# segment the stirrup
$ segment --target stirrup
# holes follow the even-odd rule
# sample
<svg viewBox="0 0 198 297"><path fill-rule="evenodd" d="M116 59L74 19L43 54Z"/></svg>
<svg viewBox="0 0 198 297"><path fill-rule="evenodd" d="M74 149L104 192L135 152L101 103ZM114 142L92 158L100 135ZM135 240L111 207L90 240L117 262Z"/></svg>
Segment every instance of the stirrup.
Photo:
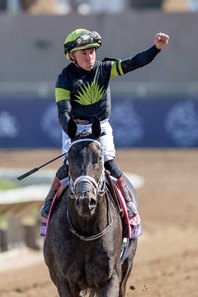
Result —
<svg viewBox="0 0 198 297"><path fill-rule="evenodd" d="M43 218L47 219L50 211L51 203L49 200L48 202L43 205L40 210L40 214Z"/></svg>

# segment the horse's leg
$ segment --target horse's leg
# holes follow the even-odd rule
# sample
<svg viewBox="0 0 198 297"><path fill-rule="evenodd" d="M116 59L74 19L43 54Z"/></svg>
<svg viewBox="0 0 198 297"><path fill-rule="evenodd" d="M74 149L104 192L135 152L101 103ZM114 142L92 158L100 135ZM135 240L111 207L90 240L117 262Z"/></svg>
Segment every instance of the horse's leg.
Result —
<svg viewBox="0 0 198 297"><path fill-rule="evenodd" d="M126 286L128 278L132 269L132 267L133 263L128 259L126 259L123 264L123 274L121 283L120 288L119 297L124 297L126 292Z"/></svg>
<svg viewBox="0 0 198 297"><path fill-rule="evenodd" d="M126 287L127 281L131 272L133 265L133 260L136 252L137 244L137 240L132 240L131 247L131 252L129 256L124 262L122 265L122 279L120 287L120 292L119 297L124 297L126 292Z"/></svg>
<svg viewBox="0 0 198 297"><path fill-rule="evenodd" d="M80 297L80 293L78 289L74 286L71 288L69 283L65 277L59 272L58 267L52 269L52 266L50 270L49 269L50 275L50 276L53 282L57 289L59 296L60 297Z"/></svg>
<svg viewBox="0 0 198 297"><path fill-rule="evenodd" d="M97 291L97 297L119 297L119 291L121 278L115 271L114 273L108 281L106 285Z"/></svg>
<svg viewBox="0 0 198 297"><path fill-rule="evenodd" d="M59 283L58 285L57 283L57 288L59 296L60 297L73 297L73 296L70 291L68 286L64 286L66 285L63 283Z"/></svg>
<svg viewBox="0 0 198 297"><path fill-rule="evenodd" d="M59 276L58 282L57 280L56 284L59 295L59 297L78 297L83 296L80 293L79 289L75 286L71 287L70 286L67 280L65 280L62 276L62 280Z"/></svg>

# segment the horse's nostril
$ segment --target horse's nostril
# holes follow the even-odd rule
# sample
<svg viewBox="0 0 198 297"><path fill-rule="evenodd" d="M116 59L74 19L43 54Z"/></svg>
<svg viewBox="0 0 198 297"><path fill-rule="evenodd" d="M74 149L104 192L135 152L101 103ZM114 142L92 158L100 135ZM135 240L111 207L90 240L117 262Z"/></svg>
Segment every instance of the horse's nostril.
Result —
<svg viewBox="0 0 198 297"><path fill-rule="evenodd" d="M96 204L96 200L92 198L91 197L90 204L91 206L95 206Z"/></svg>
<svg viewBox="0 0 198 297"><path fill-rule="evenodd" d="M79 208L80 204L80 200L78 198L76 201L76 206L78 206Z"/></svg>
<svg viewBox="0 0 198 297"><path fill-rule="evenodd" d="M83 205L89 205L89 197L88 199L85 195L85 197L82 201Z"/></svg>

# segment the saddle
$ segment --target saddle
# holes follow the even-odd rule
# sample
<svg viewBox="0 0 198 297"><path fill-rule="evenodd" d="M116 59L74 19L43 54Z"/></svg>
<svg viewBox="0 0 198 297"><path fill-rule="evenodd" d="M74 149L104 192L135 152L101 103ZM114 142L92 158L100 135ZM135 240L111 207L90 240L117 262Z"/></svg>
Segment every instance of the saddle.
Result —
<svg viewBox="0 0 198 297"><path fill-rule="evenodd" d="M106 177L108 190L109 190L111 194L110 197L111 197L114 204L117 209L118 213L119 213L122 220L123 228L123 238L132 238L132 233L130 221L129 219L125 201L121 192L116 183L116 179L111 176L110 175L107 171L105 171L105 175Z"/></svg>

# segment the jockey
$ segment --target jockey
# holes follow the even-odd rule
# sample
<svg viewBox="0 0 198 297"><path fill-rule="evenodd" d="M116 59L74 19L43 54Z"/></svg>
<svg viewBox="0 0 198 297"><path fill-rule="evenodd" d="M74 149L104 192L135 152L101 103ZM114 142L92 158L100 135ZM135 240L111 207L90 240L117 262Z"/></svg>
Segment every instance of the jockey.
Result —
<svg viewBox="0 0 198 297"><path fill-rule="evenodd" d="M55 89L55 95L58 112L59 121L62 128L62 149L63 153L67 153L70 146L70 140L67 134L67 125L70 117L73 117L77 125L77 133L81 133L84 130L91 131L91 125L94 117L98 117L101 123L102 135L99 140L103 149L104 161L104 168L109 171L111 175L117 179L117 184L121 191L126 202L129 218L133 218L136 213L136 210L128 190L124 176L115 161L115 151L112 128L109 122L111 111L111 97L109 83L111 79L120 76L144 66L151 62L156 56L168 43L169 36L163 33L157 33L154 40L154 45L148 49L139 53L133 57L128 58L124 60L112 59L105 58L102 62L95 59L97 50L101 45L101 37L97 32L84 29L77 29L69 34L65 40L64 45L64 52L66 56L71 62L68 66L64 68L58 77ZM60 185L60 180L68 176L68 167L66 158L63 165L58 170L50 190L40 211L41 215L46 218L49 212L51 203Z"/></svg>

